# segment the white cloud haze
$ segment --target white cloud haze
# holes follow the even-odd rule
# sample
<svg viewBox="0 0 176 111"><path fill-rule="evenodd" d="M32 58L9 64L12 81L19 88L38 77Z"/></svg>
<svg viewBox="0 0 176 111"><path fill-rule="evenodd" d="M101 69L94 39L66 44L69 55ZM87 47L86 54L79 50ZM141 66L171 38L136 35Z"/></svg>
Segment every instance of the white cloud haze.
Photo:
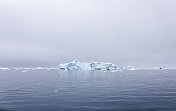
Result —
<svg viewBox="0 0 176 111"><path fill-rule="evenodd" d="M89 61L93 60L102 61L109 61L121 66L125 65L146 66L158 66L156 65L172 67L176 65L176 9L176 0L0 0L0 66L30 66L39 65L43 66L48 65L57 65L61 62L67 62L76 59L83 61Z"/></svg>

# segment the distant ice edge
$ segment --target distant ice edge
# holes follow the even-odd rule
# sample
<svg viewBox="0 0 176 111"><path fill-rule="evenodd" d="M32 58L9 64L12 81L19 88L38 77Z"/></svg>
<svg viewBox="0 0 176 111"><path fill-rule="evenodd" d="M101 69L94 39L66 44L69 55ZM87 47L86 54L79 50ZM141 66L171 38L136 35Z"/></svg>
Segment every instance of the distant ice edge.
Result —
<svg viewBox="0 0 176 111"><path fill-rule="evenodd" d="M89 62L79 62L78 60L74 60L74 61L67 63L62 63L59 65L59 69L64 70L72 70L70 71L77 70L92 71L97 70L108 71L112 71L112 72L116 71L127 70L134 70L134 67L133 66L123 67L116 67L118 66L114 64L109 62L105 63L107 62L94 62L94 61L87 63Z"/></svg>
<svg viewBox="0 0 176 111"><path fill-rule="evenodd" d="M146 68L142 67L144 68L138 68L131 66L122 67L118 67L117 65L107 62L108 63L104 62L94 62L94 61L87 63L89 62L79 62L78 60L74 60L74 61L67 63L62 63L58 66L60 67L32 67L34 68L30 67L0 67L0 72L1 70L4 71L10 70L26 72L33 70L68 70L72 71L76 70L87 71L93 71L98 70L114 72L128 70L160 70L175 69L176 71L176 67L164 68L159 67L155 66L157 67Z"/></svg>

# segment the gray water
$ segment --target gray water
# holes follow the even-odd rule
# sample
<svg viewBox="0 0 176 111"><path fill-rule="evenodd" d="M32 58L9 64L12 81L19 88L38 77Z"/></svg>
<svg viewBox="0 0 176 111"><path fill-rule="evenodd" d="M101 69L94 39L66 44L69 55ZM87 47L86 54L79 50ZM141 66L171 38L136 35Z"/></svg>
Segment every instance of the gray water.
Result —
<svg viewBox="0 0 176 111"><path fill-rule="evenodd" d="M176 111L176 70L137 70L133 71L111 72L94 71L90 72L76 71L60 71L56 69L48 70L43 70L39 69L37 70L0 70L0 111Z"/></svg>

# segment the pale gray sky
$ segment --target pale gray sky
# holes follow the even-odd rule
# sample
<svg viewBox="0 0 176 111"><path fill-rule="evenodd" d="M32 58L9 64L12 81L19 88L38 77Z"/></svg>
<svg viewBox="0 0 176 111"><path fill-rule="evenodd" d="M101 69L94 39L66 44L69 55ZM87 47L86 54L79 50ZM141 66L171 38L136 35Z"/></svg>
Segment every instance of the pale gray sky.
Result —
<svg viewBox="0 0 176 111"><path fill-rule="evenodd" d="M171 67L176 66L176 0L0 0L0 66L55 66L62 62L72 61L73 59L77 59L81 61L89 61L93 60L100 61L109 61L121 66L129 65L140 66L158 66Z"/></svg>

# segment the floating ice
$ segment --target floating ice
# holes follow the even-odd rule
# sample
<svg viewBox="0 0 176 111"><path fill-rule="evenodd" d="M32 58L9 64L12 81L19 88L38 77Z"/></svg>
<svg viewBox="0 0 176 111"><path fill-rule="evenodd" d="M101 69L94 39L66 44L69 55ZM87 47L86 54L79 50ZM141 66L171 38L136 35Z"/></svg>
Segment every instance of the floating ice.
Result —
<svg viewBox="0 0 176 111"><path fill-rule="evenodd" d="M121 67L122 70L135 70L137 69L133 67L135 66L127 66L125 67Z"/></svg>
<svg viewBox="0 0 176 111"><path fill-rule="evenodd" d="M110 63L98 62L89 62L91 63L84 62L80 62L76 60L75 61L68 63L60 64L58 69L58 67L35 67L31 68L30 66L30 68L26 67L0 67L0 71L19 71L24 72L36 70L56 70L60 69L65 70L85 70L83 71L98 70L109 71L113 72L129 70L161 70L174 69L175 71L176 67L168 68L158 67L142 68L137 68L132 66L118 67L114 64Z"/></svg>
<svg viewBox="0 0 176 111"><path fill-rule="evenodd" d="M59 69L66 70L102 70L107 71L107 70L111 71L120 70L120 68L119 68L114 64L110 63L98 62L89 62L91 63L84 62L80 62L76 60L73 61L73 62L61 64L59 65Z"/></svg>

